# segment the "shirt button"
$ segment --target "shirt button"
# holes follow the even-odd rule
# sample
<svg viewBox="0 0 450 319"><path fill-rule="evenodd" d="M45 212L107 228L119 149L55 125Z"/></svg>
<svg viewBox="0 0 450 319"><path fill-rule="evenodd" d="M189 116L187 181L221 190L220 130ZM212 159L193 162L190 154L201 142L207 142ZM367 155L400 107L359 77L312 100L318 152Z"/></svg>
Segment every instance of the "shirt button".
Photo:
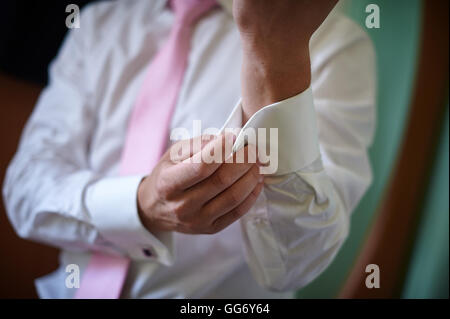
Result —
<svg viewBox="0 0 450 319"><path fill-rule="evenodd" d="M148 248L142 250L144 255L147 257L152 257L153 255L151 251L149 250L151 249L146 249Z"/></svg>

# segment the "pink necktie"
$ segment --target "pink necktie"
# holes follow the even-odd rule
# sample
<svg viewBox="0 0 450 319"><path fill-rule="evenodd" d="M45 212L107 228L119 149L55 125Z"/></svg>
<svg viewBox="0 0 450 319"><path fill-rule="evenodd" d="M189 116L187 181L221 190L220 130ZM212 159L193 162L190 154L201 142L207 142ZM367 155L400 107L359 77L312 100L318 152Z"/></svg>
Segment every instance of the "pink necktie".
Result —
<svg viewBox="0 0 450 319"><path fill-rule="evenodd" d="M216 5L216 0L171 0L170 4L175 14L175 21L168 40L151 63L131 116L121 161L120 175L127 175L148 174L158 162L166 147L171 117L176 103L187 64L191 37L194 25L200 18ZM83 275L80 287L74 297L80 299L97 298L114 299L119 298L126 276L129 265L129 258L95 253L92 257Z"/></svg>

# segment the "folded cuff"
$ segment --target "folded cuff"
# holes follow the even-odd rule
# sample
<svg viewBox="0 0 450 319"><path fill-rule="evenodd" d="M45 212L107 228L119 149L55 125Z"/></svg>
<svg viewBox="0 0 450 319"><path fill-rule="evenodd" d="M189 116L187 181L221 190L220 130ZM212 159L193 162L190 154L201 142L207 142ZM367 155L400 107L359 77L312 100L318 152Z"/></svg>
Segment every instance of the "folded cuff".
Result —
<svg viewBox="0 0 450 319"><path fill-rule="evenodd" d="M91 216L93 223L103 237L127 253L130 258L138 260L156 260L166 265L170 265L173 263L172 246L172 233L151 234L143 225L138 214L137 205L137 190L143 176L127 176L125 177L113 177L101 179L87 188L85 195L85 204Z"/></svg>
<svg viewBox="0 0 450 319"><path fill-rule="evenodd" d="M298 171L314 162L320 156L317 125L313 97L311 88L293 97L264 107L253 115L239 132L232 150L236 151L248 144L250 139L255 139L260 155L263 151L271 161L275 161L275 163L271 163L272 169L269 174L272 175L283 175ZM242 105L240 100L226 122L222 130L239 128L242 127Z"/></svg>

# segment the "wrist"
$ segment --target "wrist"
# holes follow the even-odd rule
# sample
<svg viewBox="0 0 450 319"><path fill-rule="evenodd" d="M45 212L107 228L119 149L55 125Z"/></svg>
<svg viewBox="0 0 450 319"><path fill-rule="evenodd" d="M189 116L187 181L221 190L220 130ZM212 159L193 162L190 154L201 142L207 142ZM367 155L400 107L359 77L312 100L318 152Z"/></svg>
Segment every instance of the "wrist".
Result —
<svg viewBox="0 0 450 319"><path fill-rule="evenodd" d="M264 106L292 97L304 91L310 86L311 80L311 68L309 56L309 51L299 54L294 58L286 56L284 60L280 59L262 58L251 53L249 54L244 53L242 69L242 92L244 123L256 112Z"/></svg>
<svg viewBox="0 0 450 319"><path fill-rule="evenodd" d="M148 218L145 213L144 206L145 208L144 201L144 195L145 189L144 191L145 186L144 181L145 181L147 177L144 177L141 181L138 187L136 198L136 202L139 219L144 227L151 232L150 226L148 220Z"/></svg>

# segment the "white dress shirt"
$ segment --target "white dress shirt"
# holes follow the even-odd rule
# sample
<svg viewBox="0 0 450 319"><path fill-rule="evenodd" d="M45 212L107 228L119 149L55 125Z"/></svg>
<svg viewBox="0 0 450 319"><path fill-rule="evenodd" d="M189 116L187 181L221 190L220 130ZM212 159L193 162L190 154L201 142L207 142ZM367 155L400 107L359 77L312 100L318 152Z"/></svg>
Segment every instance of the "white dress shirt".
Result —
<svg viewBox="0 0 450 319"><path fill-rule="evenodd" d="M130 0L101 2L89 6L81 13L80 28L71 30L50 69L50 80L25 128L18 150L7 172L3 192L10 219L19 236L62 248L60 269L36 281L39 295L45 298L72 298L75 288L65 288L66 265L79 264L81 277L93 250L125 255L133 259L122 294L127 298L175 298L220 297L243 298L287 297L316 278L332 261L348 234L350 215L371 182L371 171L367 152L374 130L375 71L373 47L367 35L352 22L337 12L333 12L311 39L312 81L311 88L296 96L263 108L246 123L246 127L279 127L279 166L276 173L266 178L264 189L253 208L242 219L215 235L190 235L178 233L150 233L141 225L136 206L136 191L142 176L118 176L118 167L129 117L149 63L168 37L174 17L165 0ZM225 2L226 9L217 8L201 20L195 28L188 66L170 127L192 128L195 120L202 120L202 128L241 127L240 84L241 51L239 35L230 12L230 2ZM236 145L243 141L239 136Z"/></svg>

